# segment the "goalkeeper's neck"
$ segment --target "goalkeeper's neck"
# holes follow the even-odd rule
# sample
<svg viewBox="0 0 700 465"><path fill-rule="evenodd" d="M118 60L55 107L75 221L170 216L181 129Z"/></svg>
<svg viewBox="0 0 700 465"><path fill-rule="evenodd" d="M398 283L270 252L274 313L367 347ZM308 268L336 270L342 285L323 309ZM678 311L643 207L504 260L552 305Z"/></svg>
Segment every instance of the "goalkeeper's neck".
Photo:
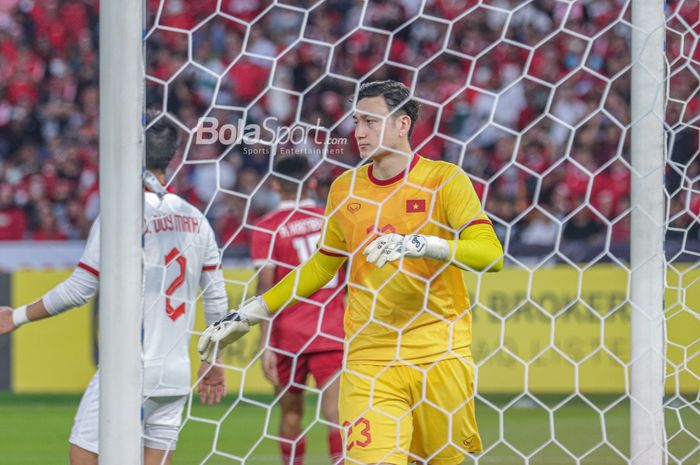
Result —
<svg viewBox="0 0 700 465"><path fill-rule="evenodd" d="M380 180L386 180L391 179L400 174L406 171L413 158L413 154L410 146L407 142L404 146L400 147L398 151L393 151L377 157L372 160L373 164L372 173L374 177Z"/></svg>

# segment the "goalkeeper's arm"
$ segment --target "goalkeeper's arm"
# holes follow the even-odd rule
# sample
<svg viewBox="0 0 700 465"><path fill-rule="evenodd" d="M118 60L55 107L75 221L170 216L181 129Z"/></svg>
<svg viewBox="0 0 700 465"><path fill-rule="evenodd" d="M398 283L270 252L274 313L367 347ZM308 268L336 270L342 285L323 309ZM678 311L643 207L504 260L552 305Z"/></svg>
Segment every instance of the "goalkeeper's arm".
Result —
<svg viewBox="0 0 700 465"><path fill-rule="evenodd" d="M266 305L269 312L273 313L284 307L297 303L296 297L304 298L313 294L327 284L337 273L345 261L345 257L332 256L320 251L316 251L307 262L297 267L283 278L280 282L263 294L262 298Z"/></svg>
<svg viewBox="0 0 700 465"><path fill-rule="evenodd" d="M462 230L457 240L448 240L435 236L416 234L404 235L392 233L381 236L371 242L364 252L368 262L373 263L380 267L389 262L394 262L402 257L415 258L429 258L437 260L448 261L462 268L480 271L488 271L493 272L500 271L503 265L503 252L501 244L490 224L476 224Z"/></svg>
<svg viewBox="0 0 700 465"><path fill-rule="evenodd" d="M225 317L207 328L199 339L198 348L202 360L211 361L217 349L225 346L237 340L249 331L251 325L259 324L275 312L286 306L294 304L297 297L308 297L323 287L333 278L345 261L345 257L332 256L317 250L308 261L296 268L288 274L278 283L262 295L245 303L236 311L231 312Z"/></svg>
<svg viewBox="0 0 700 465"><path fill-rule="evenodd" d="M467 268L478 271L497 272L503 268L504 256L502 246L493 228L490 224L476 224L465 229L460 233L459 240L446 241L449 247L449 257L453 257L453 263L462 268Z"/></svg>
<svg viewBox="0 0 700 465"><path fill-rule="evenodd" d="M40 299L30 304L16 308L11 313L11 326L7 324L0 324L0 333L8 332L31 321L39 320L56 315L72 308L81 306L94 296L98 288L98 278L93 274L81 268L76 268L70 277L47 293Z"/></svg>

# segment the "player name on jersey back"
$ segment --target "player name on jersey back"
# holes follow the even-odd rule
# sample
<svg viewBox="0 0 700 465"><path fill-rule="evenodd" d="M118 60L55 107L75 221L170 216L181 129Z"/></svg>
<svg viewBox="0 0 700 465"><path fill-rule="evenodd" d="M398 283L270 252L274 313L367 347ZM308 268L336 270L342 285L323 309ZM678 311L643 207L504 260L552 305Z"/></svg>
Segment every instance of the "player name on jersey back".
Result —
<svg viewBox="0 0 700 465"><path fill-rule="evenodd" d="M145 233L149 234L165 232L173 232L196 233L199 231L200 219L194 217L175 214L171 214L163 216L153 217L147 222Z"/></svg>
<svg viewBox="0 0 700 465"><path fill-rule="evenodd" d="M291 221L282 226L279 231L279 237L285 238L295 236L306 235L310 233L317 232L321 230L324 221L320 218L310 217L299 220Z"/></svg>

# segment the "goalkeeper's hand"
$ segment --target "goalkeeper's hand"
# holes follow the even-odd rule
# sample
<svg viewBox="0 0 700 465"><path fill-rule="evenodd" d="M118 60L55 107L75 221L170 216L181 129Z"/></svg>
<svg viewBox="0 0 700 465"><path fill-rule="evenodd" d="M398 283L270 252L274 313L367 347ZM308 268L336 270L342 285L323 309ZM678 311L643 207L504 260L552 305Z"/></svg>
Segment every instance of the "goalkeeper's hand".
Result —
<svg viewBox="0 0 700 465"><path fill-rule="evenodd" d="M418 258L426 257L441 260L447 260L450 255L450 250L449 245L445 239L434 236L415 234L405 235L393 233L380 236L370 243L363 252L368 263L376 263L377 267L382 267L388 262L398 261L401 257Z"/></svg>
<svg viewBox="0 0 700 465"><path fill-rule="evenodd" d="M269 317L269 313L264 302L261 297L256 297L244 303L238 310L232 311L223 318L209 326L200 337L198 344L198 350L202 361L211 362L217 350L217 345L219 351L228 345L236 341L249 332L250 327Z"/></svg>

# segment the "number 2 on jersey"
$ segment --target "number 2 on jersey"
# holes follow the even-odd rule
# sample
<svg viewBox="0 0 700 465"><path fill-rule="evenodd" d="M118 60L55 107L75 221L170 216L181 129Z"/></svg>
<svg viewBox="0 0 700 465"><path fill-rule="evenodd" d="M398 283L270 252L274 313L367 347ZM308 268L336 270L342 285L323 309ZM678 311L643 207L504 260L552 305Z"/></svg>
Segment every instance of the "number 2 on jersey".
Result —
<svg viewBox="0 0 700 465"><path fill-rule="evenodd" d="M166 313L174 322L185 313L185 303L183 302L175 308L171 301L171 297L176 290L182 286L185 281L186 265L186 258L177 248L173 248L165 257L166 269L174 259L179 266L179 274L168 287L165 292L166 298Z"/></svg>
<svg viewBox="0 0 700 465"><path fill-rule="evenodd" d="M292 240L292 244L297 253L300 263L306 262L310 257L312 253L317 247L318 241L320 240L321 234L311 234L307 236L297 237ZM338 283L338 276L336 275L322 288L324 289L337 287Z"/></svg>

